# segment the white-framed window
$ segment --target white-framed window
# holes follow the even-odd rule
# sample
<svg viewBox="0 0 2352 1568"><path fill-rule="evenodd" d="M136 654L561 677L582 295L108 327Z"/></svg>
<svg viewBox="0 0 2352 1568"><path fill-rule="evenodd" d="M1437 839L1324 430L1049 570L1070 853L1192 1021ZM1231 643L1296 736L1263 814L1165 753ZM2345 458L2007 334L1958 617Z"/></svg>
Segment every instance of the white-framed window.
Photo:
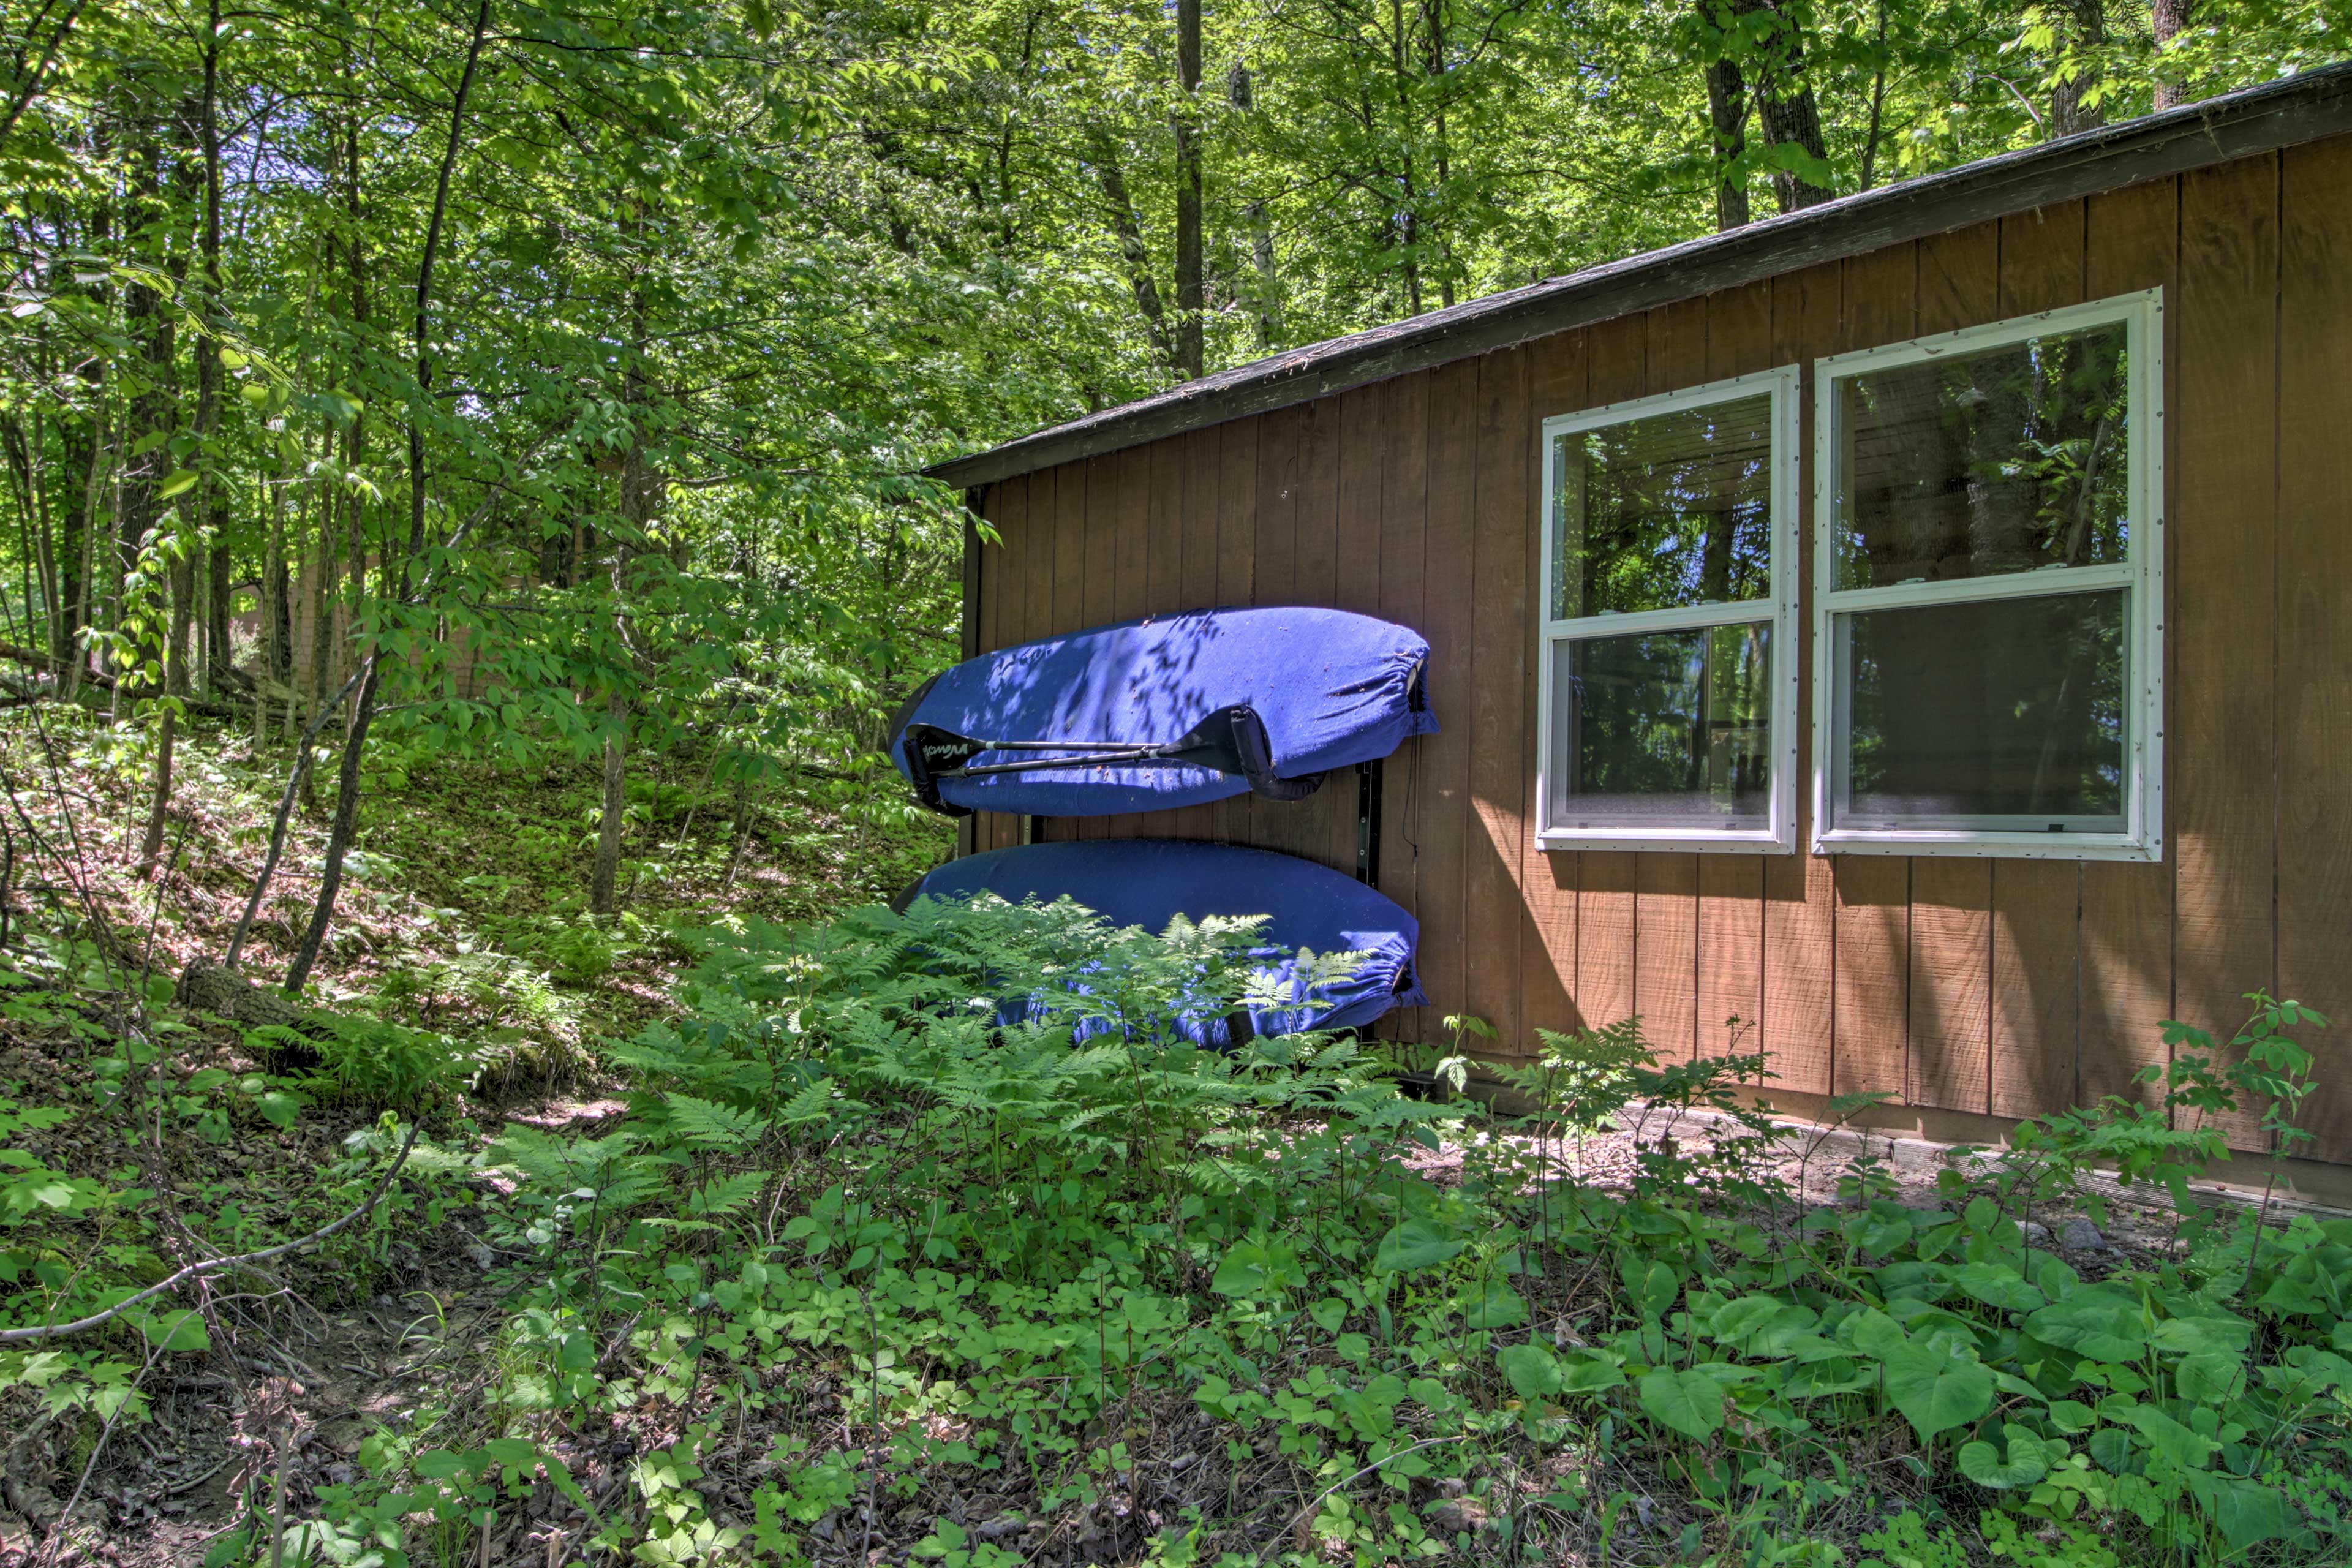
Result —
<svg viewBox="0 0 2352 1568"><path fill-rule="evenodd" d="M1793 850L1799 685L1799 370L1792 366L1545 420L1543 550L1539 596L1538 841L1545 848Z"/></svg>
<svg viewBox="0 0 2352 1568"><path fill-rule="evenodd" d="M2154 290L1817 361L1814 676L1815 851L2137 859L2161 858L2161 297Z"/></svg>

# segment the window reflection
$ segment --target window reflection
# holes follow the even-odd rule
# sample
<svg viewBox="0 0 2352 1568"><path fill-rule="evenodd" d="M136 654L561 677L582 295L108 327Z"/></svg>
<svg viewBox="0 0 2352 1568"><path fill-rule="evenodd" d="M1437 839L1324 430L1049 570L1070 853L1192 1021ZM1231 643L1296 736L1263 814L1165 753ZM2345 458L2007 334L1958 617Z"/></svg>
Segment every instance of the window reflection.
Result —
<svg viewBox="0 0 2352 1568"><path fill-rule="evenodd" d="M1853 374L1836 384L1842 481L1837 497L1838 589L1850 589L2123 562L2127 535L2127 327L2120 321L2085 331L2029 339L1986 352Z"/></svg>
<svg viewBox="0 0 2352 1568"><path fill-rule="evenodd" d="M1552 619L1762 598L1769 595L1771 395L1760 395L1683 412L1659 415L1557 437L1554 455Z"/></svg>
<svg viewBox="0 0 2352 1568"><path fill-rule="evenodd" d="M1551 784L1549 823L1559 828L1711 825L1730 830L1769 826L1770 647L1769 622L1634 636L1591 637L1558 643L1553 649L1554 735L1564 738Z"/></svg>

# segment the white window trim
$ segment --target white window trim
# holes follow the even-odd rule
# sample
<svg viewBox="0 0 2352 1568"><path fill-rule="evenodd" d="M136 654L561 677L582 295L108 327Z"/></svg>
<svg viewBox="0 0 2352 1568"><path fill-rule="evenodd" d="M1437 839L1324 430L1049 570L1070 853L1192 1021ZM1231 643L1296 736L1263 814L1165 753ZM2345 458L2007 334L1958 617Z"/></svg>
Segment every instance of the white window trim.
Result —
<svg viewBox="0 0 2352 1568"><path fill-rule="evenodd" d="M2077 860L2160 861L2163 858L2163 304L2160 288L1815 361L1815 424L1812 852ZM1926 604L1974 602L2117 589L2126 590L2126 803L2124 832L1829 828L1836 762L1834 618L1839 613ZM1834 503L1837 450L1835 382L1858 370L1893 368L2031 338L2119 322L2126 324L2130 408L2126 502L2129 521L2126 561L2116 564L2043 570L1939 584L1834 591Z"/></svg>
<svg viewBox="0 0 2352 1568"><path fill-rule="evenodd" d="M1802 760L1798 728L1804 661L1797 645L1801 624L1801 366L1788 366L1549 418L1542 422L1543 469L1539 501L1540 574L1535 586L1538 616L1538 714L1536 838L1539 848L1793 853L1796 847L1796 784ZM1768 826L1761 829L1641 827L1553 827L1549 824L1553 714L1552 646L1576 637L1615 636L1769 622L1773 670ZM1764 599L1553 620L1550 616L1555 550L1553 510L1559 437L1753 396L1761 391L1772 398L1769 538L1771 594Z"/></svg>

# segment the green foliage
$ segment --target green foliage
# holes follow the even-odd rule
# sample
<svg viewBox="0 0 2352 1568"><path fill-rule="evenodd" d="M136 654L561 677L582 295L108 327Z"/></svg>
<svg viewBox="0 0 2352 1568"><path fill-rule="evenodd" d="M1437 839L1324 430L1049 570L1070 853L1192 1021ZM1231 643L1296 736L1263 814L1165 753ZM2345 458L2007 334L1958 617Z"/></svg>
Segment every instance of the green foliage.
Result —
<svg viewBox="0 0 2352 1568"><path fill-rule="evenodd" d="M1352 1041L1302 1036L1204 1052L1180 1026L1228 1009L1246 986L1249 921L1117 931L1074 907L982 903L701 932L680 1014L613 1053L636 1083L627 1121L584 1138L510 1127L489 1158L512 1194L480 1217L499 1246L530 1255L495 1406L501 1440L657 1402L682 1415L676 1444L638 1460L626 1498L602 1505L599 1539L656 1563L811 1556L815 1526L917 1475L1003 1471L1043 1515L1098 1501L1132 1463L1122 1412L1180 1402L1208 1426L1203 1451L1289 1466L1295 1493L1161 1529L1149 1552L1168 1558L1273 1541L1293 1510L1324 1548L1394 1560L1472 1547L1444 1498L1480 1497L1479 1526L1552 1554L1641 1531L1626 1496L1675 1497L1677 1561L1701 1562L1709 1538L1746 1543L1715 1561L1944 1568L1981 1558L2054 1563L2336 1561L2349 1540L2336 1476L2352 1446L2352 1226L2189 1213L2169 1254L2093 1279L2028 1240L2027 1212L2077 1192L2119 1109L2045 1123L2005 1156L1951 1173L1937 1206L1905 1206L1864 1171L1846 1205L1807 1209L1769 1175L1768 1129L1738 1099L1754 1058L1658 1064L1633 1025L1558 1037L1515 1079L1534 1108L1516 1123L1401 1099ZM320 1530L392 1530L385 1550L419 1551L420 1487L464 1481L385 1447L369 1479L326 1502ZM1615 1121L1645 1143L1633 1183L1606 1191L1564 1179L1564 1131ZM703 1478L731 1422L771 1444L775 1459L741 1511L726 1506ZM2274 1041L2319 1019L2257 998L2261 1066L2291 1103L2308 1073ZM851 1443L798 1415L780 1368L836 1378ZM1011 1550L944 1519L913 1547L924 1561L980 1565ZM1928 1512L1905 1510L1857 1470L1856 1455L1883 1455ZM2189 1067L2173 1087L2228 1110L2238 1079ZM1459 1179L1434 1184L1411 1164L1453 1132ZM2190 1132L2135 1179L2206 1147ZM1527 1479L1573 1456L1570 1477L1546 1491Z"/></svg>

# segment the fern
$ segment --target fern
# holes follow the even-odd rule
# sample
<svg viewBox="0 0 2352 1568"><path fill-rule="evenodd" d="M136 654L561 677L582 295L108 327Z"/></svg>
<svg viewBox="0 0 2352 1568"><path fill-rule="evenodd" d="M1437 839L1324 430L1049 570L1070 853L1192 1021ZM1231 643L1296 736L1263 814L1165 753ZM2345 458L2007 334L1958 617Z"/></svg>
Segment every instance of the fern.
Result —
<svg viewBox="0 0 2352 1568"><path fill-rule="evenodd" d="M667 1129L695 1147L718 1151L735 1151L751 1144L768 1131L771 1123L753 1112L727 1107L693 1096L673 1091L662 1096L668 1111Z"/></svg>
<svg viewBox="0 0 2352 1568"><path fill-rule="evenodd" d="M688 1201L688 1213L707 1218L718 1218L737 1213L754 1203L764 1190L772 1173L762 1170L752 1170L712 1180L690 1194Z"/></svg>

